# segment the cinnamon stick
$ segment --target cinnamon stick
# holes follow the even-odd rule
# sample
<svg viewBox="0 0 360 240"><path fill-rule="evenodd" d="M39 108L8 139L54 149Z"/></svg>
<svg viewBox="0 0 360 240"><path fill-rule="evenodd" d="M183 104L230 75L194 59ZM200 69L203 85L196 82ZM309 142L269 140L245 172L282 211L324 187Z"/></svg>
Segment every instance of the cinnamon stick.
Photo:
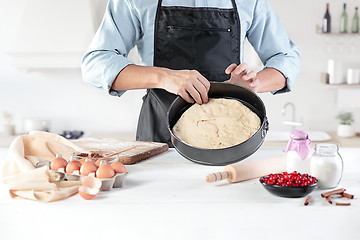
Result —
<svg viewBox="0 0 360 240"><path fill-rule="evenodd" d="M312 198L311 196L308 196L305 201L304 204L306 206L309 204Z"/></svg>
<svg viewBox="0 0 360 240"><path fill-rule="evenodd" d="M325 198L329 196L337 194L341 194L345 192L347 190L343 188L339 189L338 189L331 191L322 193L321 195L324 199Z"/></svg>
<svg viewBox="0 0 360 240"><path fill-rule="evenodd" d="M350 203L336 203L337 206L349 206L352 204Z"/></svg>
<svg viewBox="0 0 360 240"><path fill-rule="evenodd" d="M331 204L332 204L332 200L330 196L329 196L325 198L327 199L326 200Z"/></svg>
<svg viewBox="0 0 360 240"><path fill-rule="evenodd" d="M344 192L340 194L342 195L342 196L349 199L353 199L354 197L354 195L347 193Z"/></svg>

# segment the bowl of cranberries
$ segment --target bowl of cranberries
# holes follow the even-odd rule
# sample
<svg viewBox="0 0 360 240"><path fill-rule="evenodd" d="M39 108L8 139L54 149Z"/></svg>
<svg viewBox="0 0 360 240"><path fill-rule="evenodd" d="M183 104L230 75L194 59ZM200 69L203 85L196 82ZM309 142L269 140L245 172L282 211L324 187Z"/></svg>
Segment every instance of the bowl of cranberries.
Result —
<svg viewBox="0 0 360 240"><path fill-rule="evenodd" d="M317 185L318 181L316 178L307 174L302 174L295 171L291 173L284 172L275 174L271 174L264 176L259 179L261 184L263 185L265 189L276 196L292 198L302 197L307 195L312 192Z"/></svg>

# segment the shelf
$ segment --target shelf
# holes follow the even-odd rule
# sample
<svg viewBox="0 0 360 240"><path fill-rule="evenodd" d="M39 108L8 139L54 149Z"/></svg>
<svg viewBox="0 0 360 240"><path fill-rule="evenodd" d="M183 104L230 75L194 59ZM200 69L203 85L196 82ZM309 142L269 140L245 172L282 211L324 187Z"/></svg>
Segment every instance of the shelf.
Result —
<svg viewBox="0 0 360 240"><path fill-rule="evenodd" d="M360 84L323 84L329 89L360 89Z"/></svg>
<svg viewBox="0 0 360 240"><path fill-rule="evenodd" d="M316 33L323 36L328 36L345 37L355 37L360 36L360 33L354 33L350 32L346 33L335 32L325 33L321 31L321 27L318 25L316 25Z"/></svg>
<svg viewBox="0 0 360 240"><path fill-rule="evenodd" d="M326 88L331 89L358 89L360 88L360 84L348 84L345 82L337 84L329 84L329 74L325 73L326 72L321 72L320 81L322 84L326 86Z"/></svg>
<svg viewBox="0 0 360 240"><path fill-rule="evenodd" d="M346 37L351 37L351 36L355 37L360 36L360 33L330 33L316 32L319 34L325 36L331 36Z"/></svg>

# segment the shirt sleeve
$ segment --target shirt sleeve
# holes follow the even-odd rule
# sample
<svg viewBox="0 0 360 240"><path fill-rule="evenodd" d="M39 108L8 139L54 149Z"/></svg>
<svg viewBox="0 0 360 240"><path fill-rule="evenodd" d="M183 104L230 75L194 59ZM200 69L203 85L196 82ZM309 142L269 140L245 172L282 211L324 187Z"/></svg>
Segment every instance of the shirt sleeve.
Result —
<svg viewBox="0 0 360 240"><path fill-rule="evenodd" d="M131 5L125 0L110 0L109 2L101 24L94 37L87 51L83 56L81 66L83 80L91 85L104 90L110 94L116 96L120 96L126 91L120 91L112 90L111 87L113 82L121 70L130 64L134 64L127 58L129 51L133 48L140 37L140 25L136 11L133 11Z"/></svg>
<svg viewBox="0 0 360 240"><path fill-rule="evenodd" d="M287 83L283 89L272 92L274 94L291 91L295 81L299 74L301 69L300 62L300 56L299 49L289 38L282 23L277 15L270 5L268 0L258 0L255 7L253 20L249 30L248 29L247 36L249 41L252 45L263 63L265 68L273 68L278 70L285 76Z"/></svg>

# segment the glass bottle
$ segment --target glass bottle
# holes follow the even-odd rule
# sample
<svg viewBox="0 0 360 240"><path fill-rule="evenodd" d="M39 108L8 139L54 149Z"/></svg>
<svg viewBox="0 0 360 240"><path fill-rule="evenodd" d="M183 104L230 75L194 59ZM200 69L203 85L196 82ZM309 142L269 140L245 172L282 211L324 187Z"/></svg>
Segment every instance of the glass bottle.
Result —
<svg viewBox="0 0 360 240"><path fill-rule="evenodd" d="M303 174L310 173L310 152L311 142L309 138L308 139L308 134L302 131L298 130L293 130L290 135L290 139L287 146L286 153L287 151L286 162L286 171L289 173L296 171Z"/></svg>
<svg viewBox="0 0 360 240"><path fill-rule="evenodd" d="M351 24L352 28L352 33L359 33L359 22L358 7L355 7L355 11L354 15L352 19L352 26Z"/></svg>
<svg viewBox="0 0 360 240"><path fill-rule="evenodd" d="M345 4L344 2L343 9L340 19L340 33L346 33L348 32L347 29L348 16L346 10L346 3Z"/></svg>
<svg viewBox="0 0 360 240"><path fill-rule="evenodd" d="M315 144L315 151L313 155L310 160L310 174L318 179L318 188L323 189L328 189L337 187L341 179L343 170L343 162L341 157L338 152L339 148L336 144Z"/></svg>
<svg viewBox="0 0 360 240"><path fill-rule="evenodd" d="M329 3L327 3L326 6L326 10L325 14L323 18L322 25L322 32L325 33L330 33L331 31L331 18L329 10Z"/></svg>

